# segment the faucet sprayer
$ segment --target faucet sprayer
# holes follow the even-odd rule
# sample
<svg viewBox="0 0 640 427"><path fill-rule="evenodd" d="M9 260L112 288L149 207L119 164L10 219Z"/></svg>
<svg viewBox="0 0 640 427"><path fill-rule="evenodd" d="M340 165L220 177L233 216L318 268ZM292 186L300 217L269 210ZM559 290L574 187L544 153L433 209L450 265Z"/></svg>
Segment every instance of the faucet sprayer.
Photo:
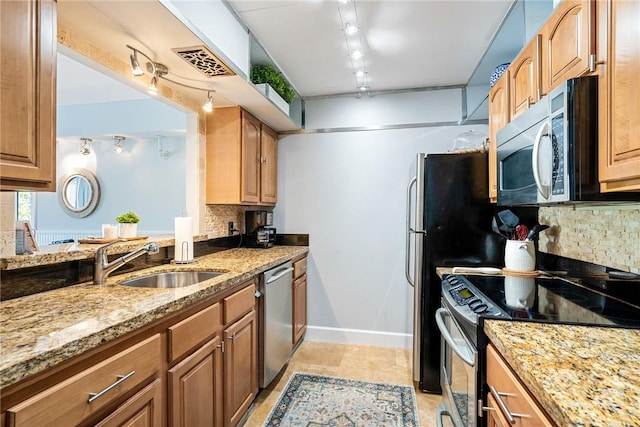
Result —
<svg viewBox="0 0 640 427"><path fill-rule="evenodd" d="M113 271L122 266L127 262L143 254L148 253L154 254L159 252L159 248L157 243L153 242L148 243L114 260L110 264L108 261L106 248L116 243L126 241L121 239L102 246L95 250L94 279L94 284L99 285L104 284L109 274Z"/></svg>

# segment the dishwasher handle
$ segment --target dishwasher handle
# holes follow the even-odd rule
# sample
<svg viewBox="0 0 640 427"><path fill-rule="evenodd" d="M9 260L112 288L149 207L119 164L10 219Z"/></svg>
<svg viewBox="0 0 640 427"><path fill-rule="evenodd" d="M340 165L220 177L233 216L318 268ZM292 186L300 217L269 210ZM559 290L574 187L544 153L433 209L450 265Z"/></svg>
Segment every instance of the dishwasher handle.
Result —
<svg viewBox="0 0 640 427"><path fill-rule="evenodd" d="M277 272L272 276L264 283L269 284L279 279L295 269L292 268L294 267L288 267L281 270Z"/></svg>

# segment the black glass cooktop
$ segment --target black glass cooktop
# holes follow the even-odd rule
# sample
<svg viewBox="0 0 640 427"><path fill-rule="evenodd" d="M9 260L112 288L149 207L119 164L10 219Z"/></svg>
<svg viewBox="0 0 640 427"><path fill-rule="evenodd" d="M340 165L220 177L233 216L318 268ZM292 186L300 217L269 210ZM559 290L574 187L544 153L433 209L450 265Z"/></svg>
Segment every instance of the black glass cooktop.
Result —
<svg viewBox="0 0 640 427"><path fill-rule="evenodd" d="M595 325L617 325L631 327L640 327L640 306L635 306L633 298L626 299L623 290L617 290L619 295L608 295L602 290L580 285L558 278L538 277L534 278L507 276L493 276L465 275L464 277L476 288L513 318L547 321L557 323L573 323ZM632 291L639 292L640 290L630 285L626 287L628 295Z"/></svg>

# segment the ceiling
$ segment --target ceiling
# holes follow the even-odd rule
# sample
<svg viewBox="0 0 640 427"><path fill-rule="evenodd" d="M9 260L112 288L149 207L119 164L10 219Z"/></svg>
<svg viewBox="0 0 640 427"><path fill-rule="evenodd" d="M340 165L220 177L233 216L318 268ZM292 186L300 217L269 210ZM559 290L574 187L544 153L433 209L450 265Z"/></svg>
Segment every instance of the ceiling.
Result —
<svg viewBox="0 0 640 427"><path fill-rule="evenodd" d="M356 92L359 86L349 55L350 50L362 46L370 91L387 91L467 84L500 24L514 0L413 0L351 0L346 3L342 0L228 0L229 4L271 57L273 61L303 97L323 96ZM342 30L347 23L357 25L361 30L351 37Z"/></svg>

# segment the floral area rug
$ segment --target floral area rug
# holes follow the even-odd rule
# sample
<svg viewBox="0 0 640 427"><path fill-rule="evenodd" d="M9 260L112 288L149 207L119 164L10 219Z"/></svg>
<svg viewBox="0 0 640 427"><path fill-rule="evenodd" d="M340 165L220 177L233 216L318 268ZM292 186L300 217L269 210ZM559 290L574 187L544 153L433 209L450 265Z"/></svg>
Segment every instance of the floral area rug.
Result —
<svg viewBox="0 0 640 427"><path fill-rule="evenodd" d="M415 427L419 425L417 415L414 390L409 386L369 382L301 373L294 373L267 420L264 426L298 427Z"/></svg>

